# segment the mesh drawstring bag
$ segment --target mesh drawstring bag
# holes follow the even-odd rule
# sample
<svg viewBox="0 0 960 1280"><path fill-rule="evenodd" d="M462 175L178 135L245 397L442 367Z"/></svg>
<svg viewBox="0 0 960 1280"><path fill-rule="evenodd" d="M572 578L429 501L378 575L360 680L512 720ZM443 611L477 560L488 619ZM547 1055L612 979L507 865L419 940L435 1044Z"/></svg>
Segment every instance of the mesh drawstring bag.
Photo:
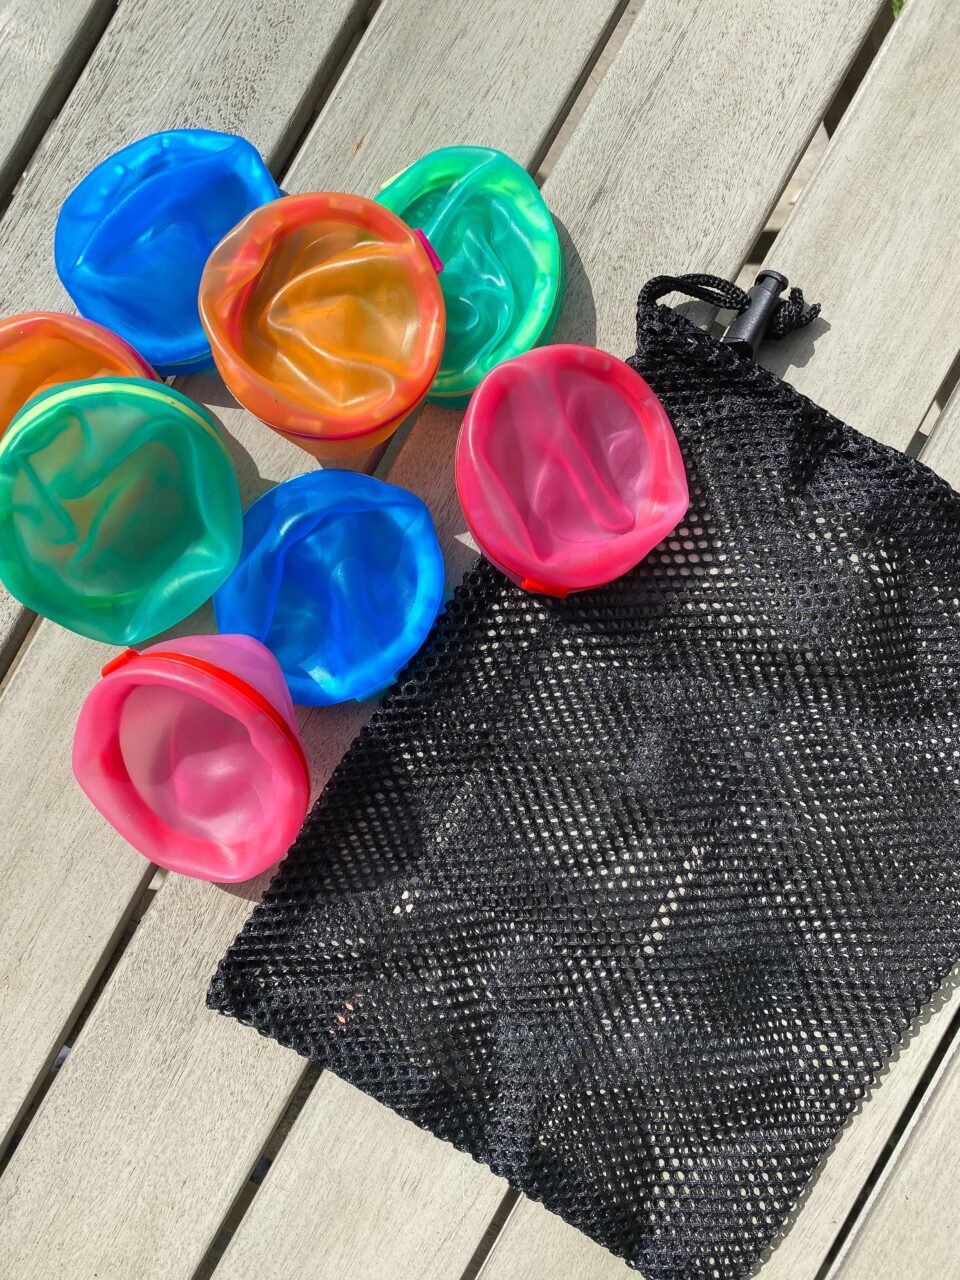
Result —
<svg viewBox="0 0 960 1280"><path fill-rule="evenodd" d="M960 659L960 498L924 466L851 430L761 367L655 301L678 282L663 279L641 293L635 366L665 403L688 466L691 506L681 525L632 572L606 586L561 600L527 595L484 562L467 577L421 653L341 763L272 884L216 972L208 1002L321 1064L480 1161L655 1280L744 1276L776 1234L845 1120L960 954L958 663ZM741 308L739 291L700 276L679 282L689 293ZM781 303L772 327L781 333L810 317L798 298Z"/></svg>

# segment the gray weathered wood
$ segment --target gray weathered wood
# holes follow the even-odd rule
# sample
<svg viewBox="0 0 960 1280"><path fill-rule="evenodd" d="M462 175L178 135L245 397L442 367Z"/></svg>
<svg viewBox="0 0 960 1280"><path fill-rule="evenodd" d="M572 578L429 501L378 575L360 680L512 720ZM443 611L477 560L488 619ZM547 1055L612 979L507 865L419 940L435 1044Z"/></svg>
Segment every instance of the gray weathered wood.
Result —
<svg viewBox="0 0 960 1280"><path fill-rule="evenodd" d="M920 452L920 460L932 468L956 489L960 490L960 391L954 391L935 423L930 437Z"/></svg>
<svg viewBox="0 0 960 1280"><path fill-rule="evenodd" d="M124 1102L119 1086L111 1091L107 1112L121 1110L119 1119L124 1122L121 1137L113 1143L109 1126L83 1129L78 1137L87 1139L70 1147L64 1158L81 1162L81 1174L63 1189L78 1213L107 1214L110 1260L119 1259L123 1240L116 1230L115 1206L91 1195L85 1200L81 1180L100 1174L103 1180L116 1180L118 1167L128 1169L130 1152L135 1149L131 1135L135 1132L129 1118L142 1109L150 1096L146 1082L155 1083L158 1071L161 1088L176 1077L175 1064L182 1060L184 1045L191 1047L200 1022L181 1021L192 1010L202 986L198 981L198 957L189 951L171 967L167 943L200 935L208 923L208 916L195 910L195 900L207 904L213 901L204 887L178 883L175 895L165 890L136 937L129 958L134 973L128 977L126 957L108 991L108 1002L95 1012L74 1057L64 1069L50 1098L38 1115L36 1141L44 1144L45 1159L20 1161L20 1153L11 1169L19 1167L19 1177L13 1195L27 1191L32 1198L35 1212L38 1204L46 1205L46 1198L60 1191L47 1171L66 1126L82 1119L83 1113L97 1101L97 1081L110 1078L113 1070L123 1067L122 1042L116 1032L121 1027L142 1026L143 1002L149 989L154 995L154 1003L146 1006L153 1021L152 1030L157 1043L171 1039L168 1059L158 1064L154 1058L145 1064L145 1087ZM263 1059L243 1056L238 1050L228 1063L215 1058L222 1082L220 1106L238 1106L236 1091L248 1090L259 1099L263 1081L281 1075L284 1088L289 1089L298 1077L298 1066L287 1066L288 1055L249 1035L248 1040L266 1055ZM158 1200L166 1195L174 1207L168 1215L156 1208L149 1220L150 1239L156 1250L168 1252L177 1220L177 1211L185 1203L181 1181L184 1165L173 1159L171 1165L163 1164L158 1184ZM581 1271L578 1253L570 1256L549 1237L526 1241L532 1268L525 1275L548 1276L540 1264L547 1259L557 1258L557 1276L589 1275L592 1279L605 1274L597 1257L609 1266L609 1258L601 1253L584 1255ZM238 1125L239 1158L232 1160L231 1149L222 1152L207 1130L200 1131L197 1147L187 1150L196 1159L198 1150L208 1156L211 1147L210 1164L204 1164L204 1172L216 1176L216 1170L224 1167L226 1186L235 1185L247 1157L254 1155L258 1147ZM299 1153L296 1146L284 1150L256 1200L267 1196L272 1180L277 1174L277 1190L269 1194L278 1196L284 1186L305 1186L300 1170L301 1162L317 1159L318 1139L308 1144L305 1140ZM417 428L417 435L400 460L414 467L418 455L409 451L420 435L419 451L432 444L437 449L449 448L450 432L455 429L456 416L430 413ZM173 1113L172 1100L183 1103L183 1091L164 1091L165 1107L154 1113L146 1134L152 1138ZM198 1095L200 1104L209 1104L210 1096L201 1077L195 1085L188 1072L188 1096ZM269 1124L278 1112L280 1101L271 1093L264 1102L265 1124ZM135 1216L154 1192L150 1187L141 1199L131 1195L125 1207ZM308 1246L318 1247L315 1233L301 1231L303 1256L311 1259L316 1254L306 1252ZM317 1094L301 1117L305 1126L312 1123L322 1095ZM96 1242L91 1242L89 1232L79 1232L88 1260L96 1251ZM147 1158L156 1159L172 1154L162 1144L147 1148ZM102 1163L90 1160L89 1147L109 1147ZM55 1252L36 1240L32 1227L29 1234L35 1249L47 1249L46 1260L58 1260ZM655 270L692 265L688 257L682 264L655 262L648 269ZM56 1265L49 1266L44 1274L84 1275L82 1270L57 1271ZM52 1229L65 1229L71 1218L59 1212ZM211 926L210 941L219 944L225 931L221 922L221 933ZM187 997L183 1004L167 997L182 989ZM711 265L731 270L721 253ZM194 980L180 984L183 973L193 966ZM242 1255L239 1242L232 1251L231 1267ZM341 1124L349 1128L354 1117L349 1111L341 1117ZM271 1199L265 1199L257 1211L267 1214L271 1209ZM454 520L448 527L448 534L455 537L460 529ZM309 732L323 732L318 718L311 723ZM393 473L394 480L403 481L402 466ZM596 162L601 163L607 158L598 149ZM680 246L690 255L694 250L689 243ZM243 1076L244 1068L252 1074L252 1083ZM57 1106L52 1106L59 1094L65 1100ZM185 1118L193 1125L195 1118L189 1111ZM498 1248L490 1262L504 1255ZM32 1128L27 1139L33 1143L35 1136ZM628 345L628 341L618 341L618 349ZM137 1140L143 1142L143 1132L137 1131ZM153 934L146 932L149 925L157 931ZM548 198L557 203L548 187ZM426 464L420 463L421 479ZM182 1140L182 1135L174 1134L174 1140ZM369 1141L376 1141L374 1129ZM191 1194L198 1194L194 1182ZM222 1210L223 1198L216 1203ZM583 1239L577 1238L578 1251ZM280 1178L293 1180L285 1183Z"/></svg>
<svg viewBox="0 0 960 1280"><path fill-rule="evenodd" d="M908 1103L930 1058L960 1007L960 993L954 992L924 1018L846 1130L818 1174L793 1221L759 1273L763 1280L814 1280L846 1220L852 1206L886 1144L892 1128ZM579 1234L541 1206L523 1198L516 1206L477 1280L525 1280L533 1274L540 1280L626 1280L635 1274L624 1263ZM869 1280L899 1280L912 1272L875 1273ZM917 1270L917 1280L946 1276L950 1270ZM948 1195L930 1203L930 1214L943 1216Z"/></svg>
<svg viewBox="0 0 960 1280"><path fill-rule="evenodd" d="M0 204L7 199L51 117L55 114L65 88L88 54L91 45L113 12L112 0L6 0L0 9L0 82L3 86L4 104L0 119Z"/></svg>
<svg viewBox="0 0 960 1280"><path fill-rule="evenodd" d="M627 1267L625 1263L537 1203L522 1197L514 1207L476 1280L579 1280L635 1280L639 1273Z"/></svg>
<svg viewBox="0 0 960 1280"><path fill-rule="evenodd" d="M769 261L823 305L824 320L770 349L763 361L847 422L889 444L905 449L960 348L960 313L955 302L960 283L960 182L960 80L956 73L956 53L960 39L960 6L948 0L911 0L902 12L843 119L822 162L773 246ZM919 352L920 359L905 358L905 352Z"/></svg>
<svg viewBox="0 0 960 1280"><path fill-rule="evenodd" d="M955 1037L882 1172L879 1179L828 1275L828 1280L900 1280L905 1276L936 1280L960 1275L960 1244L955 1211L960 1165L960 1150L956 1138L960 1114L960 1037Z"/></svg>
<svg viewBox="0 0 960 1280"><path fill-rule="evenodd" d="M158 921L159 902L148 911L136 933L137 963L128 967L122 992L108 984L75 1050L71 1052L0 1182L0 1274L20 1279L75 1280L189 1277L258 1156L264 1132L259 1128L223 1124L223 1114L242 1101L249 1078L256 1076L258 1113L269 1127L277 1122L304 1068L299 1058L254 1035L238 1041L226 1019L212 1016L203 1037L169 1034L179 1026L193 1027L209 979L211 943L225 945L233 935L236 900L225 893L209 900L200 935L181 884L160 891L165 916ZM196 1166L191 1179L164 1140L185 1107L190 1113L190 1158ZM178 933L177 982L164 990L163 1017L158 1014L157 976L170 969L169 934L164 925ZM99 1057L105 1068L92 1075L83 1068L89 1059ZM125 1031L122 1042L112 1038L119 1018Z"/></svg>
<svg viewBox="0 0 960 1280"><path fill-rule="evenodd" d="M143 884L147 867L116 838L102 839L103 823L79 795L70 771L70 745L78 706L109 651L44 623L36 631L37 652L26 655L0 700L0 766L4 783L0 795L0 976L0 1145L17 1120L107 956ZM200 124L245 133L270 157L282 153L291 123L296 129L312 96L317 64L327 65L357 20L359 0L331 0L319 13L309 0L285 0L271 6L237 6L224 0L198 5L191 0L129 0L116 17L39 152L0 225L0 296L3 312L67 305L51 261L53 229L59 203L87 168L121 144L164 125Z"/></svg>
<svg viewBox="0 0 960 1280"><path fill-rule="evenodd" d="M927 1087L893 1152L886 1156L882 1172L868 1200L850 1230L843 1249L829 1274L830 1280L900 1280L904 1276L945 1278L960 1275L960 1239L952 1210L960 1181L960 1148L956 1140L960 1117L960 1035L955 1032L943 1055L939 1069ZM931 438L922 451L921 458L953 486L960 489L960 394L954 393L934 426ZM955 1014L960 1005L960 993L954 991L943 1012ZM941 1032L947 1031L947 1020L940 1014ZM931 1037L930 1050L937 1044Z"/></svg>
<svg viewBox="0 0 960 1280"><path fill-rule="evenodd" d="M205 981L250 904L235 892L176 878L165 886L140 925L70 1056L0 1181L0 1250L21 1277L108 1274L126 1256L131 1275L191 1275L276 1119L279 1091L288 1098L300 1077L299 1060L202 1007ZM380 152L386 178L412 154L460 136L504 145L528 165L535 160L620 5L614 0L591 0L574 10L557 2L544 29L542 0L500 0L486 8L490 29L468 22L456 0L386 0L345 74L379 76L390 88L396 153ZM62 905L57 892L53 920L34 921L35 946L18 981L23 1001L31 989L48 1001L80 989L89 965L111 934L108 909L86 898L87 882L109 891L109 910L119 920L146 866L111 834L69 779L64 746L72 732L73 710L53 696L31 722L18 714L7 721L10 759L43 745L28 770L32 778L44 767L62 796L55 825L31 847L30 878L12 915L32 914L48 883L59 884L64 867L87 867L87 875L68 876ZM322 186L374 189L382 174L364 170L363 148L326 147L338 131L360 137L369 101L345 82L328 103L307 145L284 181L289 190ZM79 694L92 683L105 652L43 622L7 689L27 708L55 670ZM234 449L245 493L304 468L308 459L234 407L219 414L235 437ZM330 708L304 718L305 738L318 787L324 781L370 708ZM370 1229L331 1214L327 1230L354 1242L360 1274L369 1263ZM28 778L19 796L14 857L20 858L37 822ZM58 944L73 952L74 976L58 971L56 991L47 997L41 959ZM374 1147L378 1139L359 1102L341 1108L340 1123ZM227 398L213 377L185 379L184 388L215 406ZM199 1068L209 1041L212 1080L184 1072L185 1060ZM130 1037L150 1039L143 1056L129 1053ZM210 1090L219 1091L215 1133L211 1132ZM452 91L462 84L487 86L478 96ZM232 1043L236 1053L229 1069L223 1055ZM56 1197L45 1191L53 1175L59 1184ZM59 1157L69 1129L69 1160ZM419 1177L438 1167L432 1154ZM188 626L209 628L206 616ZM421 1237L428 1258L431 1236Z"/></svg>
<svg viewBox="0 0 960 1280"><path fill-rule="evenodd" d="M62 86L66 86L89 51L91 44L114 10L112 0L7 0L0 11L0 82L3 86L4 108L0 115L0 209L6 202L63 96ZM30 626L31 617L0 585L0 675L5 670Z"/></svg>
<svg viewBox="0 0 960 1280"><path fill-rule="evenodd" d="M960 12L947 0L916 0L897 22L768 260L807 288L811 298L822 299L829 332L791 335L780 352L768 346L763 359L800 389L869 434L903 449L909 445L960 344L960 331L954 299L960 284L960 253L955 223L960 212L955 177L960 159L960 95L948 50L960 37ZM906 1045L840 1138L811 1187L791 1227L763 1270L764 1280L814 1280L960 1004L960 994L952 981L942 998L920 1016ZM949 415L944 415L923 458L955 484L959 474L949 456ZM925 89L918 95L916 78L922 67ZM944 425L939 452L932 446Z"/></svg>
<svg viewBox="0 0 960 1280"><path fill-rule="evenodd" d="M213 1276L217 1280L336 1280L359 1275L365 1280L454 1280L461 1275L507 1187L464 1154L440 1147L434 1138L327 1072L322 1078L293 1128Z"/></svg>

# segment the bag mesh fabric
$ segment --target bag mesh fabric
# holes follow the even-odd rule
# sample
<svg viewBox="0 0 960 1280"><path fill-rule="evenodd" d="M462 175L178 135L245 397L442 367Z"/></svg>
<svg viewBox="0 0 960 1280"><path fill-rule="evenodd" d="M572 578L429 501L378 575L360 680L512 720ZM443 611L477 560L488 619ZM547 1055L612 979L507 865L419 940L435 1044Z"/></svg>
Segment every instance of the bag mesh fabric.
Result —
<svg viewBox="0 0 960 1280"><path fill-rule="evenodd" d="M655 1280L743 1276L773 1238L856 1103L960 954L958 662L960 658L960 498L921 464L863 437L666 307L641 303L634 365L658 393L674 423L688 470L692 505L682 525L631 574L598 590L559 600L526 595L483 562L464 581L423 649L341 763L260 904L218 968L208 1002L317 1062L477 1159Z"/></svg>

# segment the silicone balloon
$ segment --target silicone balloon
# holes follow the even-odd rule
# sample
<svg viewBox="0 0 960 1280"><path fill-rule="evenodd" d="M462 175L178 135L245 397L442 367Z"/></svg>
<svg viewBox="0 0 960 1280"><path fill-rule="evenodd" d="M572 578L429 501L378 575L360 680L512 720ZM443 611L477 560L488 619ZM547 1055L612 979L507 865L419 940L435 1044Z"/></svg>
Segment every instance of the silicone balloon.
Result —
<svg viewBox="0 0 960 1280"><path fill-rule="evenodd" d="M330 459L367 449L388 437L425 396L439 364L443 344L444 307L435 267L422 240L393 213L362 197L332 193L291 195L252 213L222 241L210 257L201 282L200 310L217 365L228 387L244 407L315 456Z"/></svg>
<svg viewBox="0 0 960 1280"><path fill-rule="evenodd" d="M309 803L310 779L290 697L275 659L262 645L247 636L189 636L157 644L139 653L129 649L103 667L103 678L85 698L73 743L73 770L82 789L101 814L133 847L157 864L183 874L217 882L238 882L257 875L282 857L298 833Z"/></svg>
<svg viewBox="0 0 960 1280"><path fill-rule="evenodd" d="M242 529L239 490L230 458L214 421L204 409L168 386L143 379L110 378L68 383L39 394L16 415L0 441L0 579L20 602L79 634L116 644L135 644L177 623L207 599L233 568L239 553Z"/></svg>
<svg viewBox="0 0 960 1280"><path fill-rule="evenodd" d="M255 502L244 515L243 545L237 568L213 598L219 629L253 635L270 648L281 665L295 702L315 706L366 698L387 686L422 645L443 601L444 563L428 509L413 493L362 474L335 470L314 471L279 484Z"/></svg>
<svg viewBox="0 0 960 1280"><path fill-rule="evenodd" d="M0 319L0 437L20 408L36 394L60 383L109 376L155 378L153 371L131 346L99 325L77 316L52 312L31 312Z"/></svg>
<svg viewBox="0 0 960 1280"><path fill-rule="evenodd" d="M376 199L413 226L423 230L445 266L440 281L446 306L446 339L442 360L428 399L449 405L465 404L483 376L495 365L547 340L553 329L563 292L563 259L555 224L535 182L521 166L500 151L485 147L455 146L429 152L383 188Z"/></svg>
<svg viewBox="0 0 960 1280"><path fill-rule="evenodd" d="M210 366L213 358L198 315L197 295L204 264L217 242L251 210L280 196L279 189L254 146L237 136L197 128L157 132L122 149L94 168L69 195L61 208L55 235L55 262L61 281L82 314L109 327L138 349L163 376Z"/></svg>
<svg viewBox="0 0 960 1280"><path fill-rule="evenodd" d="M647 383L626 364L602 351L583 346L555 345L531 351L497 367L479 384L465 415L456 450L456 483L464 515L478 545L488 559L526 590L560 597L606 583L630 570L679 523L688 506L688 489L680 449L665 410Z"/></svg>

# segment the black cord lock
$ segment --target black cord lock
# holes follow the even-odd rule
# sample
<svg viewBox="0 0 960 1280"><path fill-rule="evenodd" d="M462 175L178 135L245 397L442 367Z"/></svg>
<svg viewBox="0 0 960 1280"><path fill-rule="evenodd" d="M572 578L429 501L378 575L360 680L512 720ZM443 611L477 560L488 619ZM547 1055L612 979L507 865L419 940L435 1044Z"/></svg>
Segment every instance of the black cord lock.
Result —
<svg viewBox="0 0 960 1280"><path fill-rule="evenodd" d="M789 281L784 275L772 270L764 270L759 273L754 284L747 293L748 306L734 318L721 341L735 348L739 353L751 357L755 356L759 345L765 336L769 325L779 305L780 294L787 288Z"/></svg>

